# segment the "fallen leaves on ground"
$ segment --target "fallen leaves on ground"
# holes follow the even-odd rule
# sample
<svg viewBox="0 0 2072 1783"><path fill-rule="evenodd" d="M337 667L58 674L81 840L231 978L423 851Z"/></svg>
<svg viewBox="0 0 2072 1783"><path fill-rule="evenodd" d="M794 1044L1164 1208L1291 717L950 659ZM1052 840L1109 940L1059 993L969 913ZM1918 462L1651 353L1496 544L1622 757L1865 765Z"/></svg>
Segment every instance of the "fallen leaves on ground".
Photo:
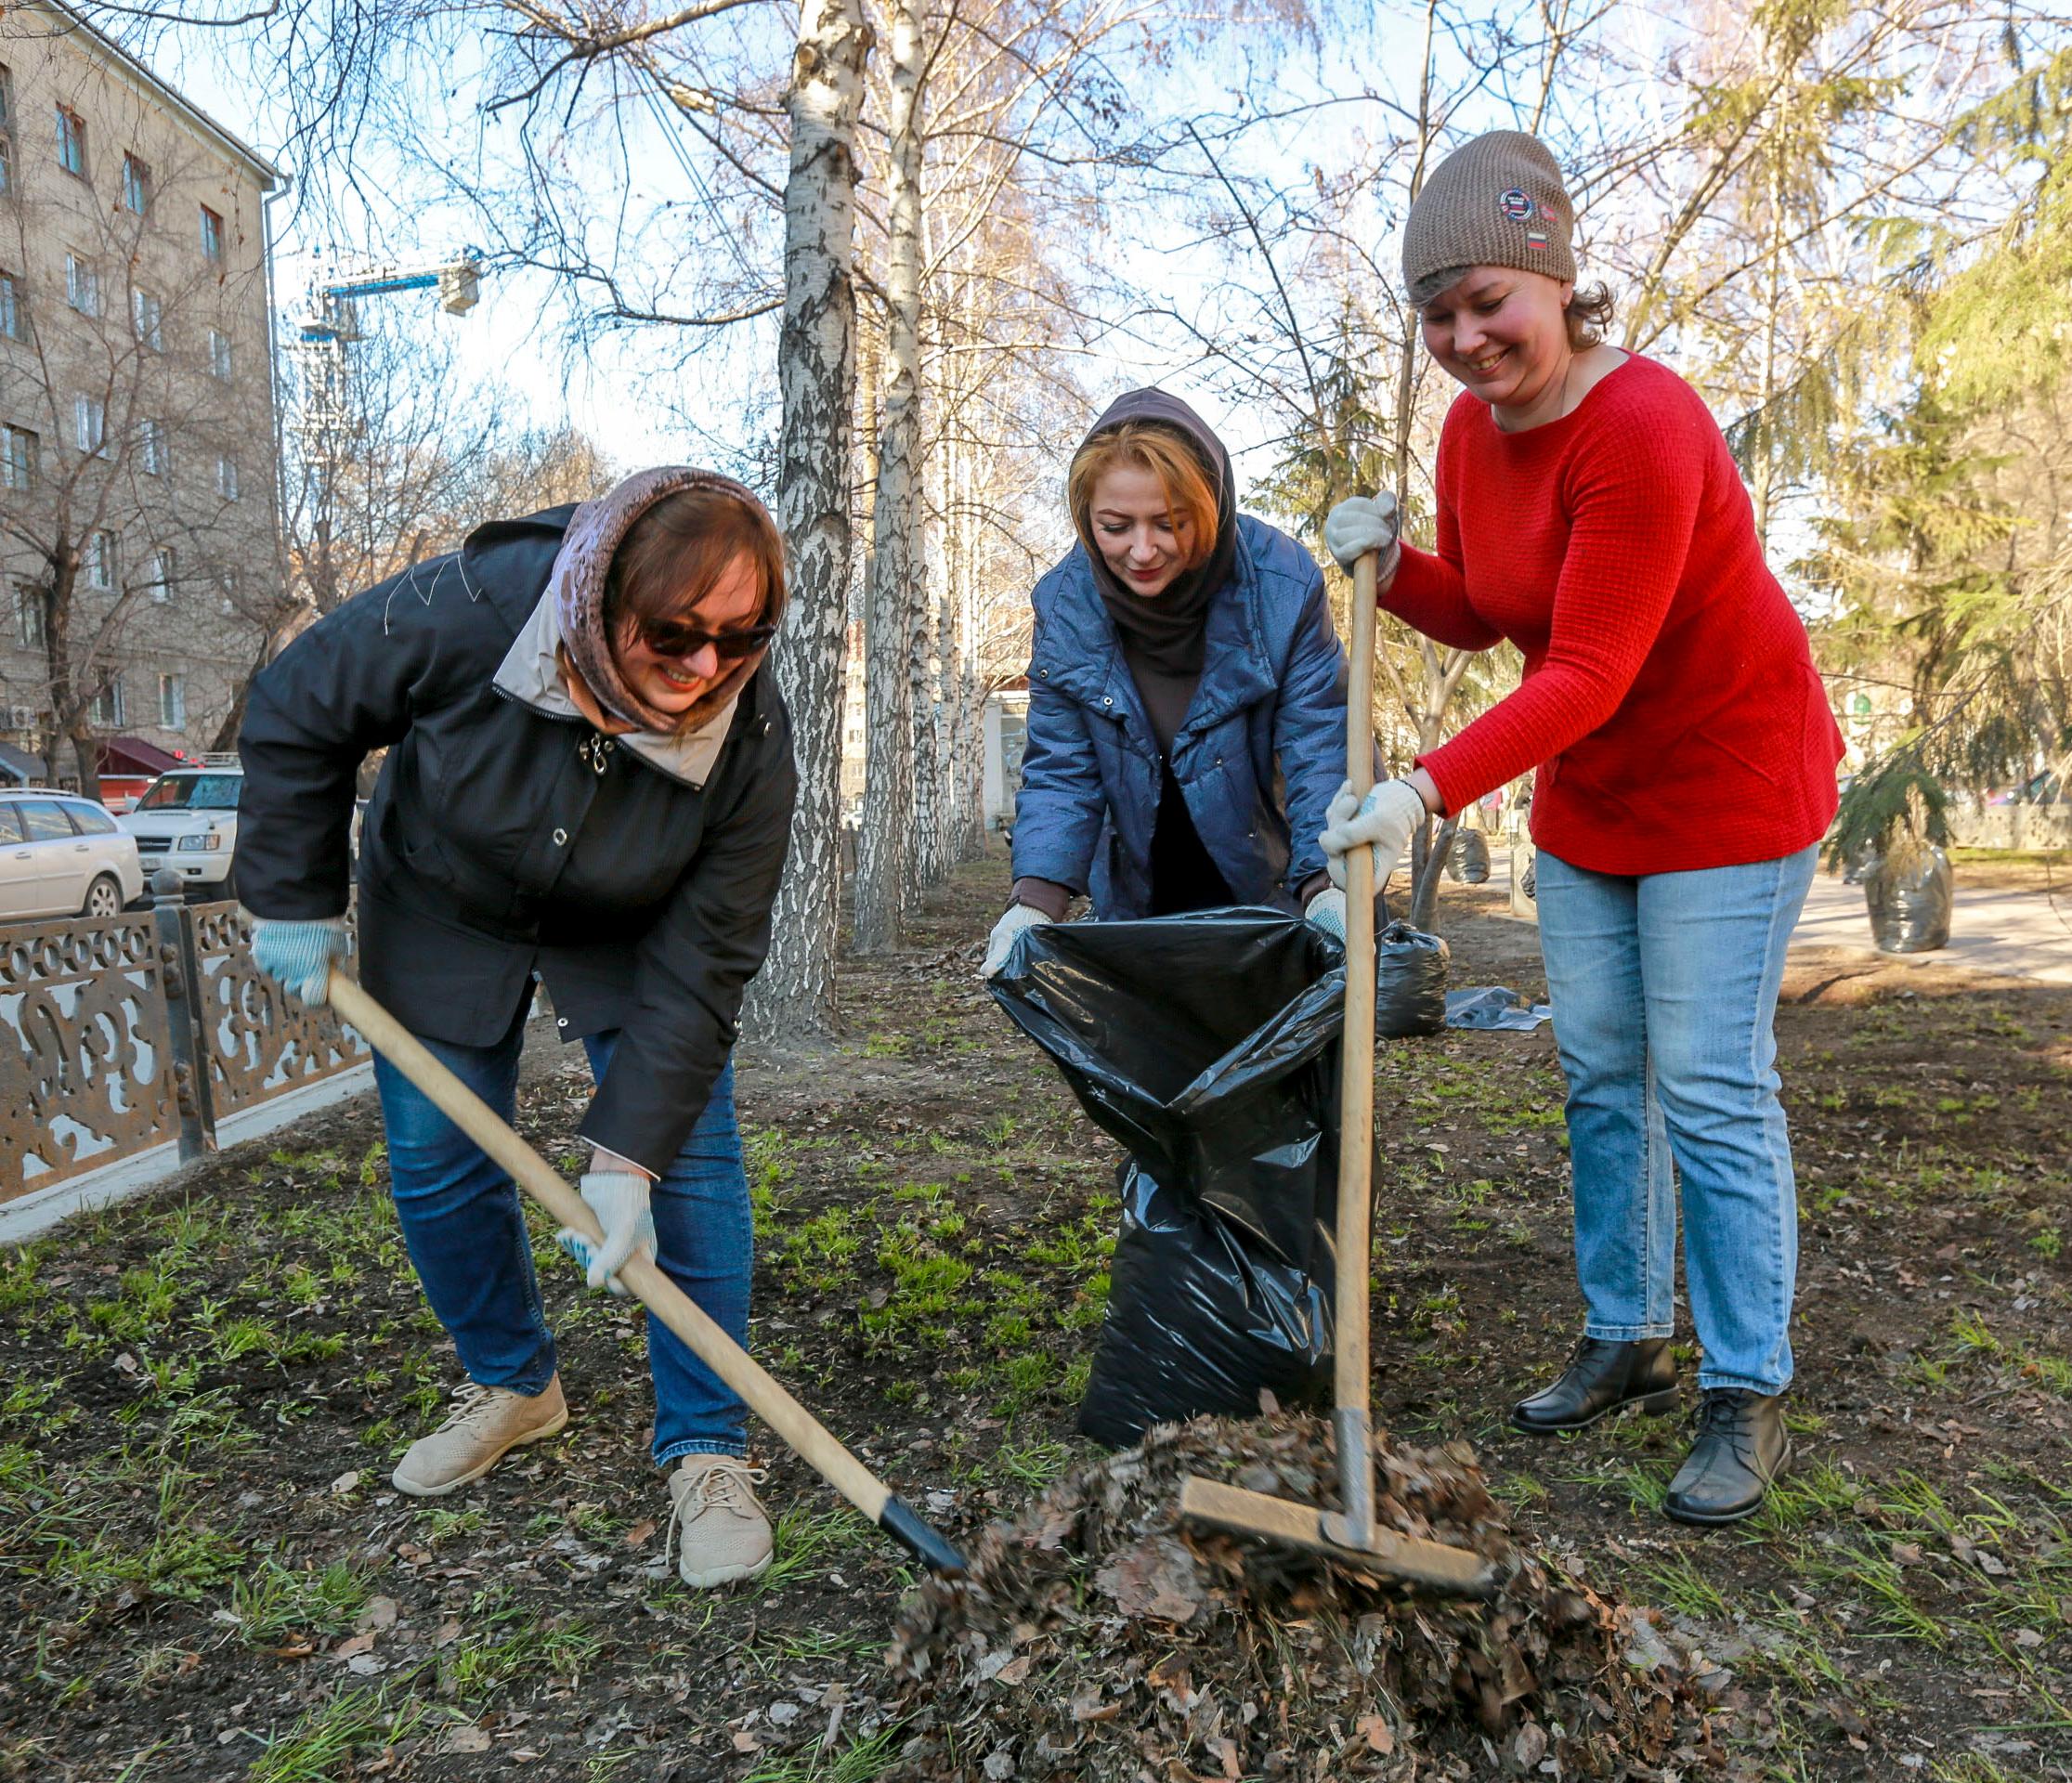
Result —
<svg viewBox="0 0 2072 1783"><path fill-rule="evenodd" d="M1730 1776L1716 1739L1734 1707L1702 1699L1688 1681L1692 1660L1670 1633L1519 1544L1466 1444L1427 1451L1376 1443L1378 1518L1388 1529L1471 1548L1490 1562L1498 1584L1487 1602L1427 1597L1314 1555L1182 1526L1177 1514L1181 1479L1192 1473L1293 1499L1335 1503L1333 1436L1321 1419L1285 1415L1253 1423L1211 1419L1153 1431L1142 1445L1075 1474L978 1544L965 1581L928 1581L906 1605L890 1655L910 1737L882 1783L1033 1783L1065 1776L1089 1783L1258 1777L1311 1783L1326 1778L1478 1779L1540 1775L1631 1781ZM1040 1679L1040 1687L1001 1691L1008 1676Z"/></svg>

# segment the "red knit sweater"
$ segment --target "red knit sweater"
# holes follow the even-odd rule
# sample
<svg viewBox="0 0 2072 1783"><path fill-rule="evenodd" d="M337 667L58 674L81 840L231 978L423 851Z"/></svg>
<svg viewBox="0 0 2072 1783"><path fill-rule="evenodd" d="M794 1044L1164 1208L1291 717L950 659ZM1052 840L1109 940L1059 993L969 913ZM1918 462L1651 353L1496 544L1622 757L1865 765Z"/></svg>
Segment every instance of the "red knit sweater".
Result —
<svg viewBox="0 0 2072 1783"><path fill-rule="evenodd" d="M1622 876L1776 859L1818 840L1835 813L1842 740L1811 658L1805 629L1762 557L1749 500L1720 430L1695 390L1664 366L1635 355L1605 376L1569 415L1518 434L1501 432L1485 403L1464 392L1447 416L1439 450L1437 553L1405 549L1383 606L1441 644L1478 651L1508 638L1525 656L1522 685L1422 761L1453 811L1537 766L1531 827L1535 842L1573 865Z"/></svg>

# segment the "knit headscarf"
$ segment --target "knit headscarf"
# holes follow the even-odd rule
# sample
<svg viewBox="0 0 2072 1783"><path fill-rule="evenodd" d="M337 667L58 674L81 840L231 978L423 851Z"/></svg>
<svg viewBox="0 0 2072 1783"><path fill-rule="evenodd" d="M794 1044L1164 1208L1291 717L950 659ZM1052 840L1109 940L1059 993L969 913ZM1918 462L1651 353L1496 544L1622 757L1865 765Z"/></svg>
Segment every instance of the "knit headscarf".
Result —
<svg viewBox="0 0 2072 1783"><path fill-rule="evenodd" d="M1402 237L1402 270L1410 306L1420 308L1476 266L1502 267L1541 273L1570 284L1577 275L1571 242L1575 214L1555 157L1537 138L1526 133L1499 130L1479 136L1453 152L1432 173L1411 207Z"/></svg>
<svg viewBox="0 0 2072 1783"><path fill-rule="evenodd" d="M687 733L726 707L761 665L766 649L722 665L723 672L685 713L668 713L649 705L628 684L619 664L606 612L613 556L638 518L662 499L687 488L722 491L760 511L760 501L745 486L723 475L685 466L666 466L641 471L623 479L603 497L580 504L568 524L550 578L563 647L572 666L607 715L660 735ZM759 623L775 623L782 614L784 587L770 589Z"/></svg>

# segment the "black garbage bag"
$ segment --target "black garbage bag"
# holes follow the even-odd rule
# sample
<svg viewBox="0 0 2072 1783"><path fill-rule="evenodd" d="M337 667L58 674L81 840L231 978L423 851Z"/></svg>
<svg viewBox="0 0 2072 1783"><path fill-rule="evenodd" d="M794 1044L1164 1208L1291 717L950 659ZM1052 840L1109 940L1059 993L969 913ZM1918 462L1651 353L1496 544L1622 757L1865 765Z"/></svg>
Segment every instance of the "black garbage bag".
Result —
<svg viewBox="0 0 2072 1783"><path fill-rule="evenodd" d="M1864 880L1874 943L1880 951L1902 955L1939 950L1948 944L1953 896L1953 869L1942 848L1932 846L1900 849L1879 864Z"/></svg>
<svg viewBox="0 0 2072 1783"><path fill-rule="evenodd" d="M1153 1424L1210 1413L1254 1415L1262 1387L1288 1405L1329 1393L1338 1054L1343 1011L1343 948L1312 925L1267 909L1240 908L1141 921L1038 926L1023 932L991 991L1009 1015L1057 1064L1088 1116L1131 1152L1119 1176L1125 1219L1111 1269L1111 1295L1078 1424L1084 1435L1113 1447L1130 1445Z"/></svg>
<svg viewBox="0 0 2072 1783"><path fill-rule="evenodd" d="M1391 1038L1438 1034L1446 1026L1446 988L1450 953L1444 941L1399 919L1388 923L1377 935L1376 1036Z"/></svg>
<svg viewBox="0 0 2072 1783"><path fill-rule="evenodd" d="M1492 858L1487 839L1480 831L1463 828L1456 831L1450 850L1448 870L1456 882L1471 885L1484 884L1491 877Z"/></svg>

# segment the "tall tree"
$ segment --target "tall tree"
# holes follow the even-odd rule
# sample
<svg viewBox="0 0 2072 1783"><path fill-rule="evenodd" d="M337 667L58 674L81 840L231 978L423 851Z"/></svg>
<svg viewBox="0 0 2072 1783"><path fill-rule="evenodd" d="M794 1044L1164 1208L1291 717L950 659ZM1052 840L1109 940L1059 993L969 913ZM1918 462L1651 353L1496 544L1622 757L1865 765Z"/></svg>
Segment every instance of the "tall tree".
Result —
<svg viewBox="0 0 2072 1783"><path fill-rule="evenodd" d="M792 594L774 659L791 710L800 787L789 857L776 903L771 956L750 989L749 1015L758 1031L769 1034L819 1032L835 1015L834 968L841 878L840 768L846 608L853 552L851 457L855 368L856 306L853 273L856 168L854 143L870 35L858 0L802 0L794 69L787 103L790 124L789 170L785 188L785 306L778 357L782 409L776 516L789 551Z"/></svg>
<svg viewBox="0 0 2072 1783"><path fill-rule="evenodd" d="M921 404L920 291L924 45L918 0L890 0L891 105L886 158L885 377L873 500L872 559L866 623L867 787L858 841L853 942L864 953L896 944L910 895L917 820L923 809L932 810L932 777L924 760L917 774L917 660L926 653L925 600L919 555ZM917 798L918 785L932 796Z"/></svg>

